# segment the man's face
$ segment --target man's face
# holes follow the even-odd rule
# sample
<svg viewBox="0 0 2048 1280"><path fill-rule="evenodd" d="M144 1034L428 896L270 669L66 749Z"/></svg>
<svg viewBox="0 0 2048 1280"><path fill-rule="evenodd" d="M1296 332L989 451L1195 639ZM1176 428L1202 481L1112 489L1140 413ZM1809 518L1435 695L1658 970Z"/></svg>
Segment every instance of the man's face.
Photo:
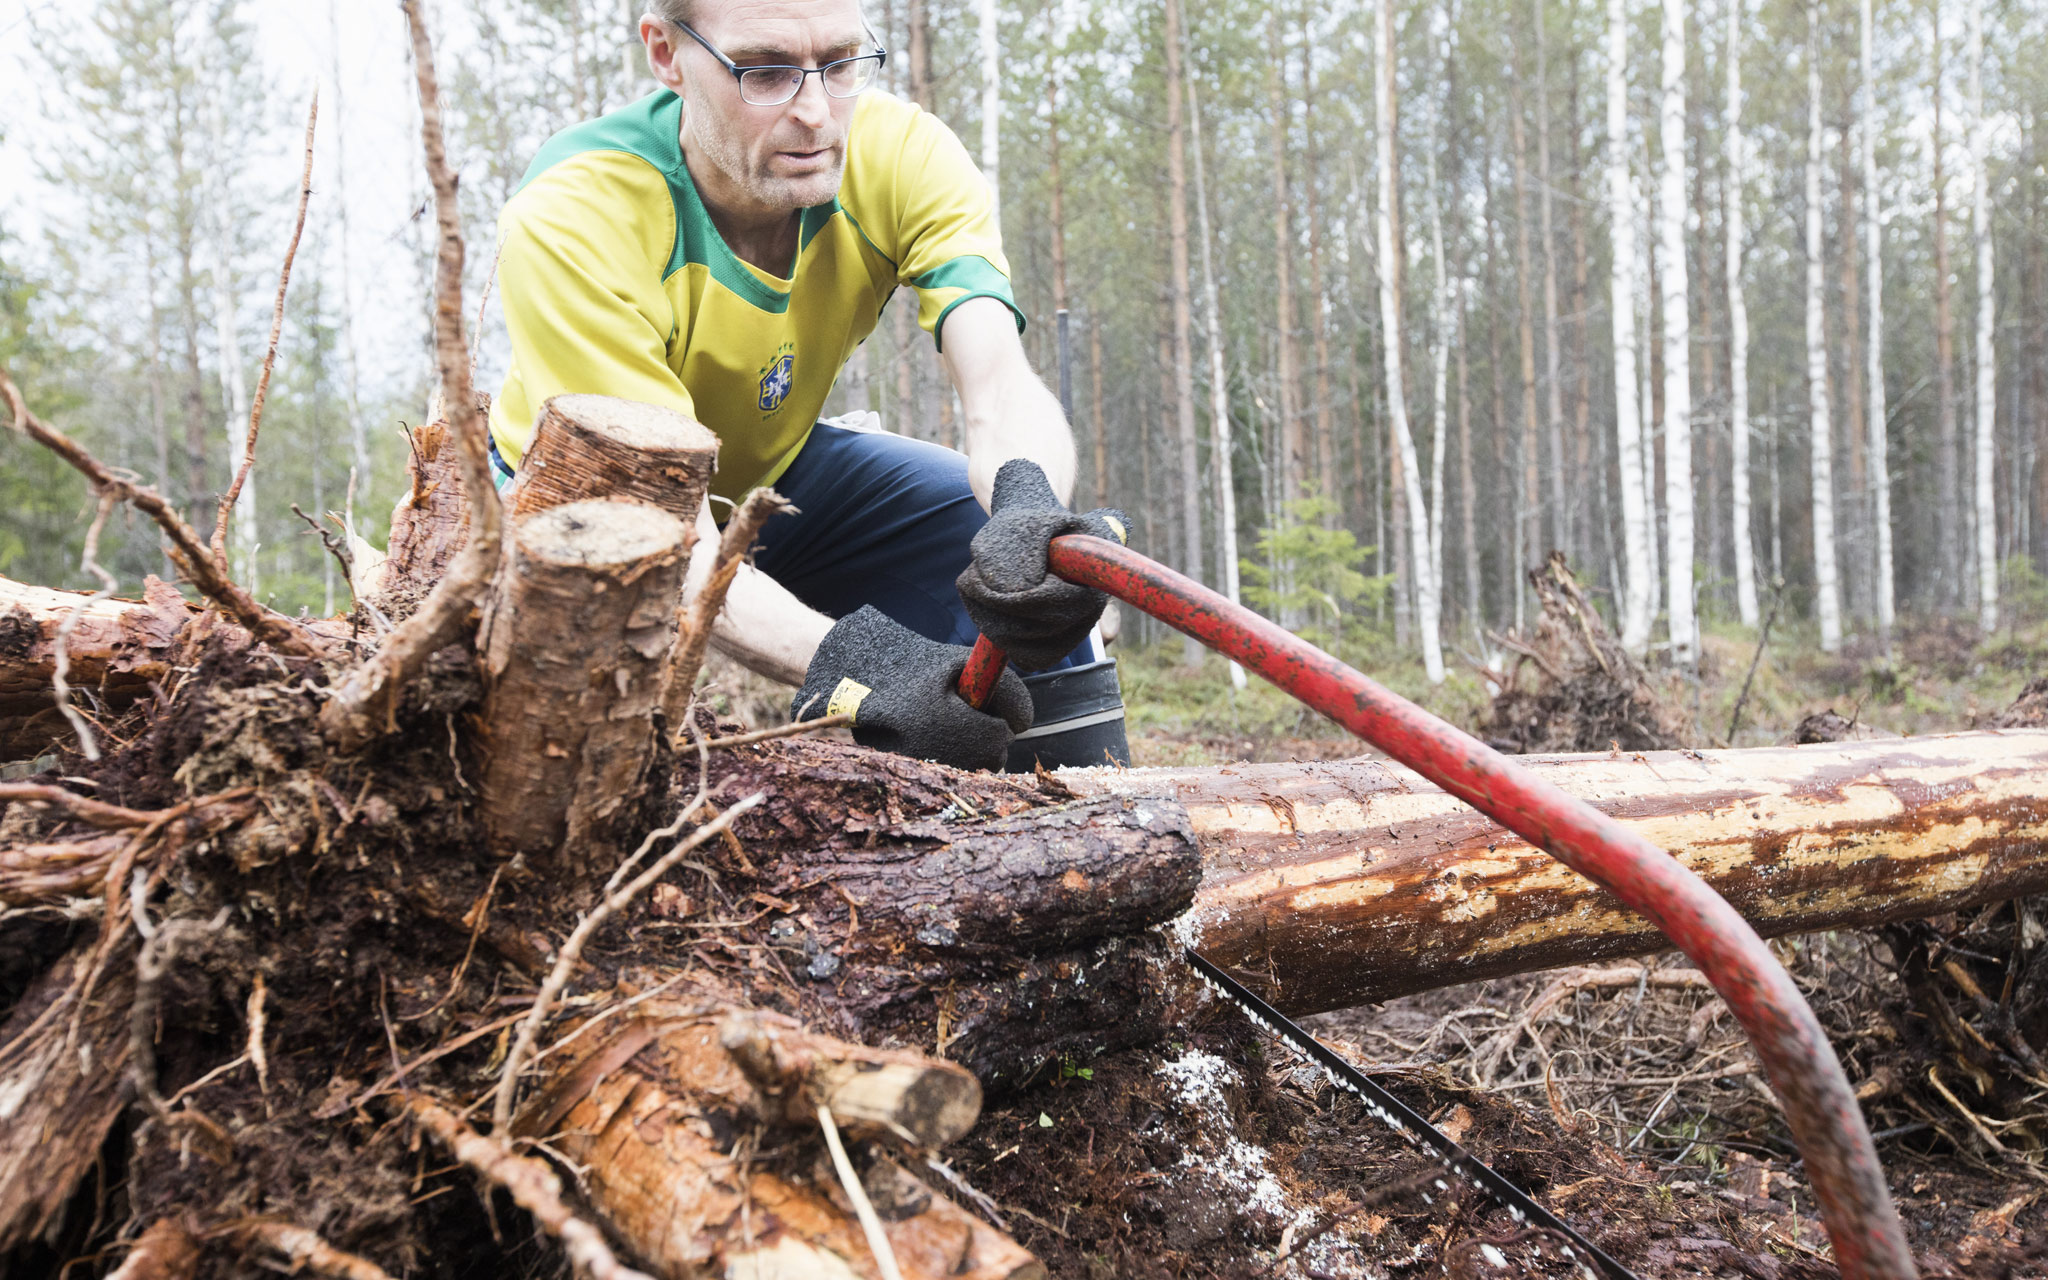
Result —
<svg viewBox="0 0 2048 1280"><path fill-rule="evenodd" d="M718 173L697 176L724 190L716 193L752 206L751 213L786 212L826 203L836 196L843 175L847 134L857 99L829 97L819 76L808 77L793 100L773 107L744 102L737 81L713 55L683 33L663 23L667 49L648 39L656 74L685 98L684 136L692 154L708 160ZM767 65L817 66L866 51L868 43L857 0L712 0L697 7L693 28L740 67Z"/></svg>

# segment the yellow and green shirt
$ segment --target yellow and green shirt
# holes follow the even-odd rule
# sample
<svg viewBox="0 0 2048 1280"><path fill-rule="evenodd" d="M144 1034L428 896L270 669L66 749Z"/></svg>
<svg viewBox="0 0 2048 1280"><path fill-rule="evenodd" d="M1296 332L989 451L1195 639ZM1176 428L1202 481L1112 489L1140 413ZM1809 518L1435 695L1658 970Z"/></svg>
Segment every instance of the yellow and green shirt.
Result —
<svg viewBox="0 0 2048 1280"><path fill-rule="evenodd" d="M722 441L713 492L730 500L780 476L806 439L846 359L874 328L884 305L900 284L918 291L920 325L937 340L947 311L970 297L995 296L1015 311L988 186L952 131L914 104L872 91L856 102L840 195L832 203L803 210L792 276L785 280L741 260L730 251L705 210L680 151L681 99L665 89L595 120L573 126L545 144L500 216L499 289L512 347L511 369L491 410L491 428L499 453L516 465L544 400L562 393L599 393L673 407L707 425Z"/></svg>

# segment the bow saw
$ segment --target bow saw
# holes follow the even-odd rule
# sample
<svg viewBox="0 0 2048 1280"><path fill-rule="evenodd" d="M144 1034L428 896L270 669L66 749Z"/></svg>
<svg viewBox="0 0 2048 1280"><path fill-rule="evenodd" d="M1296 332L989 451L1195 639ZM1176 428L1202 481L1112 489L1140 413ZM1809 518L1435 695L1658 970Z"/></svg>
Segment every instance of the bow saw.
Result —
<svg viewBox="0 0 2048 1280"><path fill-rule="evenodd" d="M1911 1280L1918 1275L1858 1101L1814 1013L1753 928L1706 883L1648 840L1269 620L1121 545L1085 535L1065 535L1050 542L1048 569L1064 580L1106 592L1225 654L1598 884L1650 921L1707 976L1745 1031L1790 1124L1846 1280ZM1189 949L1185 959L1223 998L1324 1069L1334 1083L1361 1095L1374 1115L1442 1161L1443 1170L1502 1204L1513 1216L1566 1236L1581 1267L1597 1264L1616 1280L1634 1280L1628 1271L1221 969ZM986 636L979 638L959 679L960 694L973 706L985 705L1007 660Z"/></svg>

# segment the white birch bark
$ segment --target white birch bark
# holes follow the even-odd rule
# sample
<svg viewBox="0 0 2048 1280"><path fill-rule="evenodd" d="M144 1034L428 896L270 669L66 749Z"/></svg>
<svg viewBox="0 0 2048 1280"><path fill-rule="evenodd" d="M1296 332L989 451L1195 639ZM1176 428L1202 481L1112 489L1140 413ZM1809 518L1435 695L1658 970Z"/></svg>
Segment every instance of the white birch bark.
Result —
<svg viewBox="0 0 2048 1280"><path fill-rule="evenodd" d="M1641 656L1647 649L1653 619L1656 584L1650 558L1642 432L1638 394L1638 354L1635 317L1638 268L1627 124L1627 61L1628 17L1626 0L1608 0L1607 117L1607 183L1612 245L1610 308L1613 329L1617 449L1619 460L1625 572L1622 588L1622 643L1628 651Z"/></svg>
<svg viewBox="0 0 2048 1280"><path fill-rule="evenodd" d="M981 168L988 183L999 220L1000 208L1000 142L1001 92L997 0L979 0L979 49L982 77L981 106Z"/></svg>
<svg viewBox="0 0 2048 1280"><path fill-rule="evenodd" d="M1994 342L1994 255L1991 235L1986 150L1986 126L1983 95L1983 0L1969 0L1969 88L1971 111L1968 145L1972 188L1972 233L1976 260L1975 403L1974 503L1979 589L1979 627L1987 635L1998 625L1999 591L1996 539L1994 430L1995 414L1996 358Z"/></svg>
<svg viewBox="0 0 2048 1280"><path fill-rule="evenodd" d="M1867 380L1869 479L1875 535L1876 571L1875 609L1881 638L1888 645L1895 614L1893 549L1889 484L1887 409L1883 362L1882 243L1880 198L1875 156L1877 98L1874 77L1872 0L1862 0L1860 30L1864 101L1861 117L1861 154L1864 194L1863 228L1868 304Z"/></svg>
<svg viewBox="0 0 2048 1280"><path fill-rule="evenodd" d="M1379 291L1388 410L1400 459L1409 537L1410 560L1419 634L1427 678L1434 685L1446 680L1439 623L1440 598L1432 578L1428 508L1424 506L1422 479L1413 435L1408 421L1403 386L1400 295L1403 254L1394 232L1397 171L1395 136L1397 125L1392 0L1380 0L1376 26L1375 91L1379 171L1377 229Z"/></svg>
<svg viewBox="0 0 2048 1280"><path fill-rule="evenodd" d="M1203 305L1207 344L1213 468L1217 490L1220 583L1227 598L1234 603L1240 602L1238 535L1231 428L1219 293L1213 257L1210 215L1207 198L1200 113L1195 77L1190 70L1185 74L1204 288ZM1245 689L1248 680L1241 664L1230 662L1230 677L1234 688Z"/></svg>
<svg viewBox="0 0 2048 1280"><path fill-rule="evenodd" d="M1727 188L1725 193L1726 269L1730 339L1730 418L1734 551L1738 616L1745 628L1759 626L1760 614L1756 581L1750 486L1750 430L1748 406L1748 322L1743 277L1743 247L1745 235L1746 149L1741 124L1741 26L1744 9L1742 0L1728 0L1726 56L1727 66L1726 131Z"/></svg>
<svg viewBox="0 0 2048 1280"><path fill-rule="evenodd" d="M1661 140L1662 154L1658 224L1662 270L1660 274L1664 362L1664 417L1667 611L1673 662L1683 669L1695 665L1699 646L1693 600L1694 531L1689 360L1689 259L1685 249L1686 185L1684 0L1663 0Z"/></svg>
<svg viewBox="0 0 2048 1280"><path fill-rule="evenodd" d="M1817 611L1822 652L1835 653L1841 646L1841 604L1834 520L1830 397L1828 387L1828 356L1825 338L1821 182L1822 136L1820 57L1820 28L1818 0L1808 0L1809 45L1807 50L1808 120L1805 178L1805 243L1806 271L1805 316L1811 471L1811 491Z"/></svg>

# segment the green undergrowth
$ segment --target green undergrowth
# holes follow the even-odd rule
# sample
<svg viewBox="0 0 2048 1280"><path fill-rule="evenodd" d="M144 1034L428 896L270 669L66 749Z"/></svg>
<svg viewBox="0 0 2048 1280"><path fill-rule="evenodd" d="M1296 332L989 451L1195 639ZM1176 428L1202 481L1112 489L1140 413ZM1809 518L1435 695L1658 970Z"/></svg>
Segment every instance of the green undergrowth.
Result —
<svg viewBox="0 0 2048 1280"><path fill-rule="evenodd" d="M1757 746L1787 743L1804 716L1829 709L1876 733L1914 735L1960 731L1979 726L2011 702L2031 677L2048 674L2048 620L2023 615L1986 639L1970 621L1944 617L1902 619L1888 649L1869 630L1848 635L1837 654L1820 652L1817 629L1806 623L1775 624L1751 684L1739 727L1730 739L1730 719L1757 646L1758 632L1732 621L1707 622L1698 682L1656 671L1656 684L1678 702L1690 725L1688 746ZM1134 757L1139 765L1191 765L1359 754L1346 732L1253 673L1242 690L1232 688L1225 659L1205 652L1198 668L1185 666L1181 642L1173 638L1117 651ZM1428 684L1418 652L1398 648L1387 630L1349 625L1335 647L1324 634L1310 636L1383 685L1467 730L1478 730L1488 715L1490 693L1470 665L1447 653L1450 671L1443 686Z"/></svg>

